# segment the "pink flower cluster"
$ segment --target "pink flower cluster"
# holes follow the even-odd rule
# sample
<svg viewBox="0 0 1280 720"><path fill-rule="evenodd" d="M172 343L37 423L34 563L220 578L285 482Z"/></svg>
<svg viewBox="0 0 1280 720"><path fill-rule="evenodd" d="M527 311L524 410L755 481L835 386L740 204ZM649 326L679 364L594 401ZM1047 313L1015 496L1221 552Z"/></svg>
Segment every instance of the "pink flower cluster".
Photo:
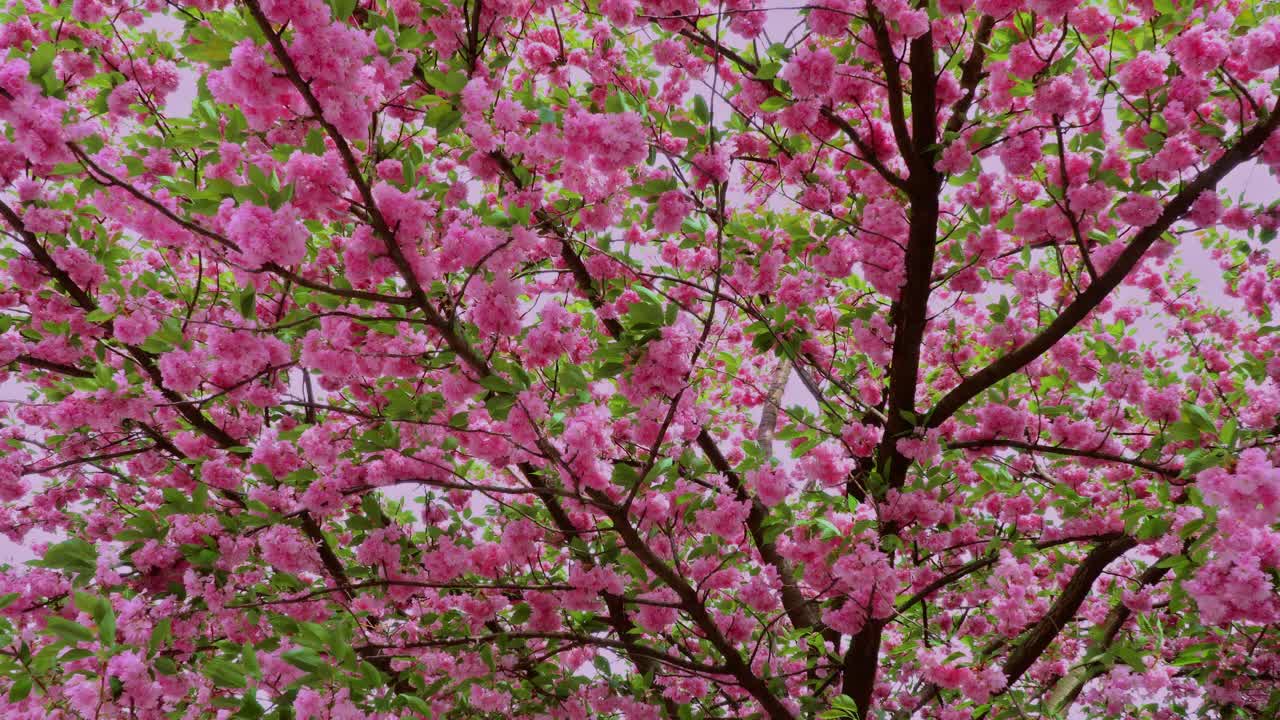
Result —
<svg viewBox="0 0 1280 720"><path fill-rule="evenodd" d="M227 236L237 244L247 263L255 267L271 262L287 266L301 262L305 257L308 232L298 220L292 207L287 205L277 210L251 204L243 204L231 211L226 221Z"/></svg>
<svg viewBox="0 0 1280 720"><path fill-rule="evenodd" d="M1219 533L1214 539L1212 557L1186 586L1195 598L1206 623L1227 624L1233 622L1264 624L1280 621L1280 599L1272 585L1271 573L1280 567L1280 533L1273 529L1280 520L1280 471L1263 449L1251 448L1242 452L1233 471L1222 468L1211 468L1201 472L1196 478L1207 502L1219 508Z"/></svg>
<svg viewBox="0 0 1280 720"><path fill-rule="evenodd" d="M968 654L967 649L940 646L923 651L919 658L923 677L929 682L944 688L961 690L965 697L976 704L986 703L993 693L1003 690L1008 682L999 666L991 665L980 667L959 664Z"/></svg>

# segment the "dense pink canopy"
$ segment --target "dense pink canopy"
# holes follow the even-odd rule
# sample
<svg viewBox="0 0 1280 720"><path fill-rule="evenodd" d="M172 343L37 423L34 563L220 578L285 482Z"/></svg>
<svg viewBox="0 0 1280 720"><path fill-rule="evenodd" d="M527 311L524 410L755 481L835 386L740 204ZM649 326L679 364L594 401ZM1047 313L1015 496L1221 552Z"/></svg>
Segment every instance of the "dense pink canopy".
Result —
<svg viewBox="0 0 1280 720"><path fill-rule="evenodd" d="M22 400L0 406L0 531L38 559L0 569L0 717L18 719L801 718L1273 718L1280 710L1280 332L1280 271L1272 251L1280 210L1239 181L1280 172L1280 4L1234 0L827 0L768 8L754 0L11 0L0 13L0 369Z"/></svg>

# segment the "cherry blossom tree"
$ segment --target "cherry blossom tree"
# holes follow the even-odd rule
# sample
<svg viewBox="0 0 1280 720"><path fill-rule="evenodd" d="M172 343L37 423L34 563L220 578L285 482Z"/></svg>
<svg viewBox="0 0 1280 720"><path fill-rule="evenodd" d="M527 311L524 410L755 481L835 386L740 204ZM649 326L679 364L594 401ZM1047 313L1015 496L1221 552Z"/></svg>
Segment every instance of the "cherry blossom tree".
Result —
<svg viewBox="0 0 1280 720"><path fill-rule="evenodd" d="M1280 210L1245 184L1280 171L1280 4L1243 0L830 0L768 6L754 0L9 0L0 13L0 357L9 398L0 415L0 531L37 559L0 568L0 716L17 719L408 718L1273 718L1280 712L1280 329L1280 266L1271 249Z"/></svg>

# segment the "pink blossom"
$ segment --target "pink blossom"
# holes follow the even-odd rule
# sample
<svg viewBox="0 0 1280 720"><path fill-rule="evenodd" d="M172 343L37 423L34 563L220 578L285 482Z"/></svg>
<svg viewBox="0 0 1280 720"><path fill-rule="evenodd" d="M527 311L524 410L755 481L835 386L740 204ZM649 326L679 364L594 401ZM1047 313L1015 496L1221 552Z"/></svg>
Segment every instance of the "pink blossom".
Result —
<svg viewBox="0 0 1280 720"><path fill-rule="evenodd" d="M930 465L936 460L941 450L938 438L939 432L935 429L928 432L922 437L910 437L898 439L895 445L898 451L905 457L925 465Z"/></svg>
<svg viewBox="0 0 1280 720"><path fill-rule="evenodd" d="M800 467L808 479L815 481L824 486L840 485L847 481L854 464L841 447L833 442L826 442L819 445L809 452L800 462Z"/></svg>
<svg viewBox="0 0 1280 720"><path fill-rule="evenodd" d="M679 615L675 608L652 604L640 604L634 616L638 625L652 632L664 632L673 625ZM641 599L669 603L673 603L679 599L669 590L663 590L644 594Z"/></svg>
<svg viewBox="0 0 1280 720"><path fill-rule="evenodd" d="M713 150L708 150L700 154L693 159L694 174L701 186L711 183L722 183L727 182L729 178L730 158L728 152L723 148L717 148Z"/></svg>
<svg viewBox="0 0 1280 720"><path fill-rule="evenodd" d="M835 78L836 60L833 54L825 48L819 48L815 50L806 50L796 53L782 70L781 77L788 82L795 97L802 98L823 96L832 89Z"/></svg>
<svg viewBox="0 0 1280 720"><path fill-rule="evenodd" d="M276 72L268 64L262 47L247 39L242 41L232 50L228 67L211 74L208 79L209 90L217 101L241 108L250 127L259 130L265 130L273 123L295 112L301 113L302 100L288 79Z"/></svg>
<svg viewBox="0 0 1280 720"><path fill-rule="evenodd" d="M980 424L978 431L981 435L991 437L1002 437L1018 439L1023 435L1027 424L1027 414L1009 406L997 404L991 404L979 408L976 413Z"/></svg>
<svg viewBox="0 0 1280 720"><path fill-rule="evenodd" d="M117 317L114 322L113 329L115 337L123 343L133 345L142 344L147 338L158 330L160 326L159 322L152 315L145 313L133 313L133 314Z"/></svg>
<svg viewBox="0 0 1280 720"><path fill-rule="evenodd" d="M1032 130L1010 132L1005 141L999 145L996 151L1006 170L1013 175L1024 175L1029 173L1042 155L1041 142L1039 132Z"/></svg>
<svg viewBox="0 0 1280 720"><path fill-rule="evenodd" d="M1159 200L1148 195L1132 194L1116 207L1116 214L1123 221L1136 227L1144 227L1154 224L1160 217L1162 210L1162 206Z"/></svg>
<svg viewBox="0 0 1280 720"><path fill-rule="evenodd" d="M850 0L818 0L808 15L808 22L813 31L819 35L829 37L839 37L848 29L851 19L849 14L854 10L855 6Z"/></svg>
<svg viewBox="0 0 1280 720"><path fill-rule="evenodd" d="M1180 405L1183 395L1178 387L1169 387L1162 390L1148 389L1143 395L1143 409L1153 421L1166 423L1173 422L1180 418Z"/></svg>
<svg viewBox="0 0 1280 720"><path fill-rule="evenodd" d="M1280 64L1280 19L1271 17L1264 24L1250 31L1244 38L1244 55L1248 68L1258 73L1267 70Z"/></svg>
<svg viewBox="0 0 1280 720"><path fill-rule="evenodd" d="M635 19L635 9L632 0L605 0L601 4L601 11L612 24L618 27L625 27L633 23Z"/></svg>
<svg viewBox="0 0 1280 720"><path fill-rule="evenodd" d="M1117 79L1123 91L1129 95L1141 95L1160 87L1168 81L1165 72L1169 60L1161 54L1149 51L1145 51L1140 53L1133 59L1123 64L1117 73Z"/></svg>
<svg viewBox="0 0 1280 720"><path fill-rule="evenodd" d="M1082 96L1081 90L1071 77L1058 76L1053 78L1047 83L1037 88L1032 104L1032 108L1042 115L1064 117L1074 112L1081 110Z"/></svg>
<svg viewBox="0 0 1280 720"><path fill-rule="evenodd" d="M200 364L200 355L192 351L175 350L161 355L158 364L165 386L173 390L181 392L188 392L195 389L202 380L202 372Z"/></svg>
<svg viewBox="0 0 1280 720"><path fill-rule="evenodd" d="M1275 468L1264 451L1258 448L1249 448L1241 453L1234 472L1218 467L1203 470L1197 478L1197 483L1204 493L1207 500L1248 525L1256 527L1264 527L1280 520L1280 469Z"/></svg>
<svg viewBox="0 0 1280 720"><path fill-rule="evenodd" d="M857 422L847 425L841 436L843 440L855 456L864 457L870 457L875 447L881 440L883 433L883 426L873 425Z"/></svg>
<svg viewBox="0 0 1280 720"><path fill-rule="evenodd" d="M938 171L954 174L961 174L969 170L972 164L973 157L966 144L962 140L950 144L943 150L936 164Z"/></svg>
<svg viewBox="0 0 1280 720"><path fill-rule="evenodd" d="M996 18L1002 18L1020 9L1024 5L1024 0L977 0L975 7L981 12Z"/></svg>
<svg viewBox="0 0 1280 720"><path fill-rule="evenodd" d="M298 221L292 207L287 205L275 211L258 205L246 204L236 208L227 222L227 233L230 239L237 244L248 263L255 266L271 262L281 265L294 265L303 260L306 254L307 230Z"/></svg>
<svg viewBox="0 0 1280 720"><path fill-rule="evenodd" d="M1217 223L1222 216L1224 208L1221 200L1217 193L1210 191L1205 191L1195 200L1188 214L1188 219L1199 227L1208 227Z"/></svg>
<svg viewBox="0 0 1280 720"><path fill-rule="evenodd" d="M762 503L768 506L774 506L784 501L790 491L790 481L787 473L780 469L769 467L764 467L749 472L746 477L748 485L752 487Z"/></svg>
<svg viewBox="0 0 1280 720"><path fill-rule="evenodd" d="M29 488L29 483L23 476L23 467L12 457L0 458L0 501L11 502L22 498L27 492Z"/></svg>
<svg viewBox="0 0 1280 720"><path fill-rule="evenodd" d="M663 193L659 198L654 217L654 229L662 233L671 233L678 232L684 219L693 208L693 202L681 192L673 190Z"/></svg>
<svg viewBox="0 0 1280 720"><path fill-rule="evenodd" d="M1202 26L1195 26L1177 36L1168 44L1178 65L1183 71L1196 75L1204 75L1219 66L1229 55L1229 44L1221 38L1221 34L1210 28Z"/></svg>

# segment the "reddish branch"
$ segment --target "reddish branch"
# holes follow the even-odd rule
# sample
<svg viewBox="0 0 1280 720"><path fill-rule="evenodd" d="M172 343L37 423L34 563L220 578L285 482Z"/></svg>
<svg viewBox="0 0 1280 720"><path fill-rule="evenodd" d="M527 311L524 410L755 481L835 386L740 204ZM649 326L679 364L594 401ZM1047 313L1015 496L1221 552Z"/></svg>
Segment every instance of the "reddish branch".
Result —
<svg viewBox="0 0 1280 720"><path fill-rule="evenodd" d="M947 444L950 449L1011 448L1036 453L1044 453L1085 458L1131 466L1169 478L1175 478L1182 474L1180 470L1164 465L1098 451L1078 449L1068 447L1047 445L1008 439L987 439L954 442Z"/></svg>
<svg viewBox="0 0 1280 720"><path fill-rule="evenodd" d="M1111 265L1054 319L1048 326L1029 341L966 378L962 383L944 396L930 412L925 422L926 427L936 428L984 391L1017 372L1049 350L1089 316L1092 311L1118 287L1141 260L1148 249L1178 220L1184 216L1203 192L1213 189L1233 170L1251 158L1280 125L1280 107L1273 107L1269 115L1258 122L1206 169L1202 171L1169 200L1155 223L1140 230Z"/></svg>
<svg viewBox="0 0 1280 720"><path fill-rule="evenodd" d="M1079 565L1064 589L1045 614L1014 646L1002 667L1009 686L1013 685L1031 666L1070 622L1092 589L1093 584L1111 563L1138 544L1134 538L1126 536L1109 541L1094 548Z"/></svg>

